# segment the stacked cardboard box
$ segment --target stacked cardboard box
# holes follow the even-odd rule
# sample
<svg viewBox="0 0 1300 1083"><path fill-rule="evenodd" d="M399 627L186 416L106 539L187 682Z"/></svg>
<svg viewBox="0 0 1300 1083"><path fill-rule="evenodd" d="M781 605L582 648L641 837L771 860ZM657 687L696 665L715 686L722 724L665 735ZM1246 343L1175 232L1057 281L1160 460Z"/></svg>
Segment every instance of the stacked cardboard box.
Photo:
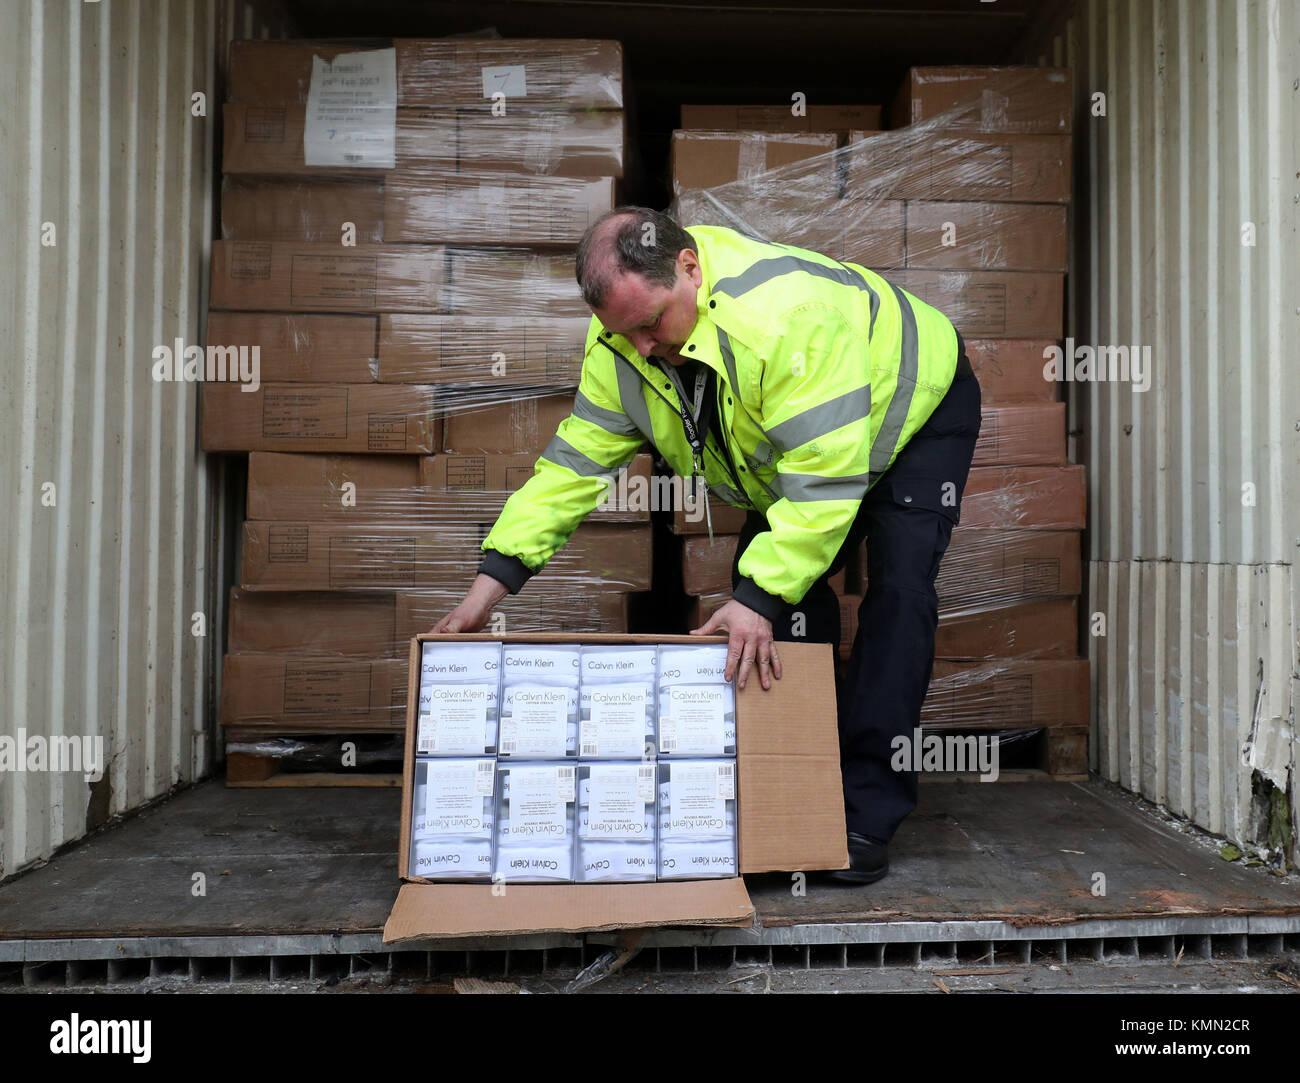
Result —
<svg viewBox="0 0 1300 1083"><path fill-rule="evenodd" d="M239 587L232 594L230 651L224 667L222 721L255 733L393 729L405 719L405 644L452 609L474 578L481 541L572 408L589 319L573 278L573 249L591 221L614 205L624 162L622 55L618 42L565 40L399 40L373 47L304 42L233 42L224 134L221 240L214 244L208 343L258 349L258 386L216 382L204 389L202 435L205 450L251 453ZM651 586L649 512L610 505L598 510L519 596L507 596L493 614L492 631L626 632L628 594ZM628 476L649 477L649 456L639 455Z"/></svg>

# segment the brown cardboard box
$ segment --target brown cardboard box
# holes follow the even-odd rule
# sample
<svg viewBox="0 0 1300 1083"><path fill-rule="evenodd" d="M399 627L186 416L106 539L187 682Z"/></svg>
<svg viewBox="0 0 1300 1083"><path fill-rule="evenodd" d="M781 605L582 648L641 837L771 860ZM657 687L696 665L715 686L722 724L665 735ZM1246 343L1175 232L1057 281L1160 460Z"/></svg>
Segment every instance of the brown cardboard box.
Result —
<svg viewBox="0 0 1300 1083"><path fill-rule="evenodd" d="M954 618L968 615L976 619L987 619L992 610L1045 597L1078 595L1082 588L1080 533L1076 530L981 530L962 525L953 530L950 545L942 560L936 584L941 614Z"/></svg>
<svg viewBox="0 0 1300 1083"><path fill-rule="evenodd" d="M354 522L382 522L389 518L410 519L431 518L429 495L421 484L419 456L299 454L254 452L249 457L246 511L249 520L328 520L347 519Z"/></svg>
<svg viewBox="0 0 1300 1083"><path fill-rule="evenodd" d="M432 388L415 385L351 385L267 384L252 393L244 392L238 384L215 383L204 386L202 398L202 446L205 451L308 451L419 455L432 453L440 443L441 432Z"/></svg>
<svg viewBox="0 0 1300 1083"><path fill-rule="evenodd" d="M345 53L395 47L398 105L444 109L465 106L491 107L490 91L503 90L510 111L538 109L622 109L622 48L618 41L587 39L443 39L381 39L369 44L314 43L309 41L238 40L231 42L227 100L262 105L306 104L308 98L314 57L330 60Z"/></svg>
<svg viewBox="0 0 1300 1083"><path fill-rule="evenodd" d="M1054 273L1003 271L948 271L907 268L882 272L890 281L943 312L966 338L1059 338L1063 319L1063 275Z"/></svg>
<svg viewBox="0 0 1300 1083"><path fill-rule="evenodd" d="M1037 67L975 67L949 66L911 68L890 109L890 127L896 128L931 119L958 106L975 105L947 128L993 132L1043 133L1070 133L1072 111L1070 74L1068 69Z"/></svg>
<svg viewBox="0 0 1300 1083"><path fill-rule="evenodd" d="M628 594L610 589L574 590L570 587L557 587L540 578L529 582L519 594L505 596L493 609L486 631L501 634L542 632L597 633L615 633L628 631ZM441 618L451 612L465 595L457 591L424 591L397 593L396 616L397 638L404 651L412 637L430 632Z"/></svg>
<svg viewBox="0 0 1300 1083"><path fill-rule="evenodd" d="M1083 466L1070 465L1061 467L1034 466L1018 467L975 467L971 469L961 503L961 523L963 527L1016 528L1081 530L1085 527L1086 509L1085 471Z"/></svg>
<svg viewBox="0 0 1300 1083"><path fill-rule="evenodd" d="M396 596L390 592L372 594L251 592L232 586L228 617L228 650L230 655L274 653L316 657L337 655L363 658L404 657L407 637L395 638Z"/></svg>
<svg viewBox="0 0 1300 1083"><path fill-rule="evenodd" d="M514 492L533 476L537 455L530 453L476 453L466 454L445 453L420 459L420 482L429 490L471 493ZM626 468L626 477L639 479L635 484L649 486L653 457L645 452L634 456Z"/></svg>
<svg viewBox="0 0 1300 1083"><path fill-rule="evenodd" d="M351 222L350 239L359 245L384 241L385 184L383 180L252 178L236 175L223 178L221 193L222 239L229 241L288 241L329 242L338 247L345 236L344 225Z"/></svg>
<svg viewBox="0 0 1300 1083"><path fill-rule="evenodd" d="M457 529L311 522L244 522L242 538L242 587L251 590L301 591L318 590L466 590L474 579L481 556L479 545L495 520L463 522ZM650 590L651 580L651 533L648 526L584 523L552 558L538 578L565 583L572 589Z"/></svg>
<svg viewBox="0 0 1300 1083"><path fill-rule="evenodd" d="M903 202L892 200L876 201L867 208L859 201L840 200L832 191L812 191L812 185L799 182L792 190L746 192L743 201L746 230L777 241L818 252L839 260L874 268L901 267L905 258ZM677 201L680 220L687 225L724 225L735 229L736 225L698 192L685 192ZM890 275L907 273L899 270Z"/></svg>
<svg viewBox="0 0 1300 1083"><path fill-rule="evenodd" d="M1000 465L1066 465L1066 428L1064 403L1043 403L1037 404L983 405L981 427L974 454L973 465L980 467Z"/></svg>
<svg viewBox="0 0 1300 1083"><path fill-rule="evenodd" d="M739 535L722 535L715 531L712 543L707 535L682 537L682 563L685 594L702 595L732 591L731 568L739 538Z"/></svg>
<svg viewBox="0 0 1300 1083"><path fill-rule="evenodd" d="M986 659L1024 657L1076 658L1079 653L1076 597L1037 600L1013 606L965 613L944 613L939 622L936 638L936 657L948 659Z"/></svg>
<svg viewBox="0 0 1300 1083"><path fill-rule="evenodd" d="M208 344L258 347L260 359L260 380L265 383L302 382L354 384L372 382L376 377L376 355L377 319L372 316L246 313L213 311L208 314L206 336Z"/></svg>
<svg viewBox="0 0 1300 1083"><path fill-rule="evenodd" d="M739 872L746 874L848 867L831 650L824 644L782 644L783 678L766 691L753 679L736 692ZM416 726L413 713L408 718L399 867L404 882L383 933L386 944L419 938L487 935L539 931L590 931L665 925L751 925L755 913L741 878L637 884L512 885L504 894L493 884L433 884L409 876ZM725 637L580 635L510 636L524 642L637 643L726 643ZM412 643L410 701L414 703L421 641L434 637L423 636ZM442 639L502 639L483 635L447 637Z"/></svg>
<svg viewBox="0 0 1300 1083"><path fill-rule="evenodd" d="M940 200L994 200L1003 202L1068 203L1071 197L1071 138L1067 135L1050 135L965 132L939 132L922 141L902 135L877 138L884 133L855 131L848 134L849 149L845 154L847 191L870 190L887 178L893 198Z"/></svg>
<svg viewBox="0 0 1300 1083"><path fill-rule="evenodd" d="M470 394L444 396L442 402L445 424L442 450L456 453L541 454L561 423L572 412L574 397L570 394L520 396L504 399L501 394L490 395L484 391Z"/></svg>
<svg viewBox="0 0 1300 1083"><path fill-rule="evenodd" d="M516 319L386 314L379 318L378 381L443 385L469 384L508 387L525 386L578 387L590 317Z"/></svg>
<svg viewBox="0 0 1300 1083"><path fill-rule="evenodd" d="M689 628L693 629L703 626L711 615L733 598L730 591L723 591L699 596L695 598L688 613Z"/></svg>
<svg viewBox="0 0 1300 1083"><path fill-rule="evenodd" d="M707 520L703 508L675 506L669 526L672 532L679 535L708 535L710 519L714 535L738 534L744 527L747 519L746 509L727 504L714 497L709 497Z"/></svg>
<svg viewBox="0 0 1300 1083"><path fill-rule="evenodd" d="M837 652L839 658L845 660L850 657L853 643L857 633L859 614L859 609L863 600L862 595L842 594L838 596L840 615L840 637Z"/></svg>
<svg viewBox="0 0 1300 1083"><path fill-rule="evenodd" d="M575 258L572 253L542 252L510 249L447 248L446 313L474 316L508 314L514 318L553 317L578 317L590 319L592 314L583 301L575 279Z"/></svg>
<svg viewBox="0 0 1300 1083"><path fill-rule="evenodd" d="M793 132L846 132L851 129L880 129L882 108L878 105L806 105L804 115L794 115L792 103L768 105L681 105L681 129L743 130Z"/></svg>
<svg viewBox="0 0 1300 1083"><path fill-rule="evenodd" d="M346 223L351 223L350 239L357 243L433 242L487 245L576 246L590 222L613 206L614 182L611 178L532 177L514 174L463 173L442 175L425 169L385 172L383 179L359 180L306 176L298 178L226 177L222 185L222 238L228 240L340 242Z"/></svg>
<svg viewBox="0 0 1300 1083"><path fill-rule="evenodd" d="M581 177L622 177L624 169L626 130L622 112L560 113L536 115L511 114L495 117L480 112L446 111L427 113L409 109L397 109L394 158L396 168L432 175L485 170L546 176ZM374 180L390 171L377 168L306 164L304 152L305 109L301 106L224 105L222 167L224 174L357 177Z"/></svg>
<svg viewBox="0 0 1300 1083"><path fill-rule="evenodd" d="M343 247L336 243L217 241L212 244L211 303L213 307L262 311L378 312L389 311L437 313L445 310L447 249L431 245L362 245Z"/></svg>
<svg viewBox="0 0 1300 1083"><path fill-rule="evenodd" d="M615 183L612 178L541 177L484 172L437 175L428 170L405 169L388 174L383 189L383 239L387 242L431 242L484 245L577 246L590 223L614 206Z"/></svg>
<svg viewBox="0 0 1300 1083"><path fill-rule="evenodd" d="M1012 658L978 662L936 660L921 716L922 724L942 729L995 728L1025 728L1039 726L1089 726L1089 664L1087 659L1024 659Z"/></svg>
<svg viewBox="0 0 1300 1083"><path fill-rule="evenodd" d="M226 654L223 665L220 719L222 726L287 731L330 729L361 730L389 730L403 725L405 718L406 660L299 657L275 654Z"/></svg>
<svg viewBox="0 0 1300 1083"><path fill-rule="evenodd" d="M1044 351L1056 344L1050 340L978 339L963 339L966 351L980 385L982 400L984 404L1023 401L1055 401L1057 397L1057 383L1044 377L1044 368L1047 363Z"/></svg>
<svg viewBox="0 0 1300 1083"><path fill-rule="evenodd" d="M829 154L837 148L839 138L833 133L803 132L785 133L742 131L712 131L678 130L673 133L671 147L671 169L673 193L679 195L686 190L705 189L743 179L809 159L822 157L814 166L826 170L825 184L829 187L836 184L837 163Z"/></svg>
<svg viewBox="0 0 1300 1083"><path fill-rule="evenodd" d="M1020 203L942 202L912 200L905 203L906 266L932 269L1066 272L1068 256L1067 210L1064 206Z"/></svg>

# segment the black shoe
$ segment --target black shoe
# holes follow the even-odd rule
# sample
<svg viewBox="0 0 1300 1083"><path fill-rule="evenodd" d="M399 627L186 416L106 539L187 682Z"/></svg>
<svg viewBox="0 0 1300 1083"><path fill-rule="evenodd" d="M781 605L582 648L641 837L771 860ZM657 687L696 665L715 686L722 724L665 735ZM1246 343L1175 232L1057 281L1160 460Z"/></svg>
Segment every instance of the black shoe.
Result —
<svg viewBox="0 0 1300 1083"><path fill-rule="evenodd" d="M835 882L850 884L869 884L882 879L889 871L887 844L868 836L850 832L848 836L848 848L851 868L829 871L829 878Z"/></svg>

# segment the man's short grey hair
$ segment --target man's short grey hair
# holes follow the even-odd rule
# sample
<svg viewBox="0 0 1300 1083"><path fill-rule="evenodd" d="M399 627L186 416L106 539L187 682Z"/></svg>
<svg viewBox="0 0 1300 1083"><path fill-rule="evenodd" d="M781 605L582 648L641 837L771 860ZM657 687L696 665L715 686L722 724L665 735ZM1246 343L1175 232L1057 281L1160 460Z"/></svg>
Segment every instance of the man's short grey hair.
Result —
<svg viewBox="0 0 1300 1083"><path fill-rule="evenodd" d="M602 215L587 229L577 249L575 274L584 300L592 309L603 306L614 279L621 273L637 273L650 283L668 287L675 284L677 255L684 249L694 250L696 242L681 226L665 213L638 206L620 206Z"/></svg>

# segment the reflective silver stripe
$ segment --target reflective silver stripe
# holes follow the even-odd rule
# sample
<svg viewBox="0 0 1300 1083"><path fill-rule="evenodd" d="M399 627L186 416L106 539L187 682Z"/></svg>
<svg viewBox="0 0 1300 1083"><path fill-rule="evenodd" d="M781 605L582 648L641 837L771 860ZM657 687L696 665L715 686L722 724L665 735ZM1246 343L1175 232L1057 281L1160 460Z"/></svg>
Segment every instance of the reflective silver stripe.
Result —
<svg viewBox="0 0 1300 1083"><path fill-rule="evenodd" d="M734 353L731 347L729 337L721 327L717 327L719 346L735 397L735 403L741 410L749 421L772 442L763 428L748 412L744 405L736 368ZM779 499L779 494L755 473L751 472L753 478L773 500ZM726 439L723 435L719 440Z"/></svg>
<svg viewBox="0 0 1300 1083"><path fill-rule="evenodd" d="M871 399L870 386L868 385L850 391L826 402L811 408L769 429L768 436L775 446L784 452L803 445L817 438L853 422L867 418L870 413Z"/></svg>
<svg viewBox="0 0 1300 1083"><path fill-rule="evenodd" d="M720 292L737 297L777 277L798 271L802 271L868 292L871 299L872 327L879 304L878 295L860 274L842 265L832 267L791 255L785 255L756 262L740 274L719 280L713 287L713 292Z"/></svg>
<svg viewBox="0 0 1300 1083"><path fill-rule="evenodd" d="M919 372L918 337L914 313L905 295L897 286L889 283L899 305L901 320L901 339L900 362L895 390L886 408L885 415L870 454L870 467L873 472L882 472L888 467L898 443L909 412Z"/></svg>
<svg viewBox="0 0 1300 1083"><path fill-rule="evenodd" d="M729 486L722 484L709 483L709 491L716 494L726 501L732 503L748 504L750 501L748 497L738 493Z"/></svg>
<svg viewBox="0 0 1300 1083"><path fill-rule="evenodd" d="M620 354L616 354L615 366L617 383L620 401L623 411L641 433L653 442L654 436L649 410L642 395L643 376Z"/></svg>
<svg viewBox="0 0 1300 1083"><path fill-rule="evenodd" d="M862 498L872 479L871 474L861 474L838 477L805 474L784 473L778 475L783 497L792 501L857 500Z"/></svg>
<svg viewBox="0 0 1300 1083"><path fill-rule="evenodd" d="M628 416L621 412L597 406L586 396L579 391L576 395L572 414L577 417L589 422L610 433L627 436L640 435L640 431Z"/></svg>
<svg viewBox="0 0 1300 1083"><path fill-rule="evenodd" d="M557 464L568 468L577 474L586 477L600 475L614 476L619 472L621 465L610 466L599 463L575 448L556 433L549 442L541 457Z"/></svg>

